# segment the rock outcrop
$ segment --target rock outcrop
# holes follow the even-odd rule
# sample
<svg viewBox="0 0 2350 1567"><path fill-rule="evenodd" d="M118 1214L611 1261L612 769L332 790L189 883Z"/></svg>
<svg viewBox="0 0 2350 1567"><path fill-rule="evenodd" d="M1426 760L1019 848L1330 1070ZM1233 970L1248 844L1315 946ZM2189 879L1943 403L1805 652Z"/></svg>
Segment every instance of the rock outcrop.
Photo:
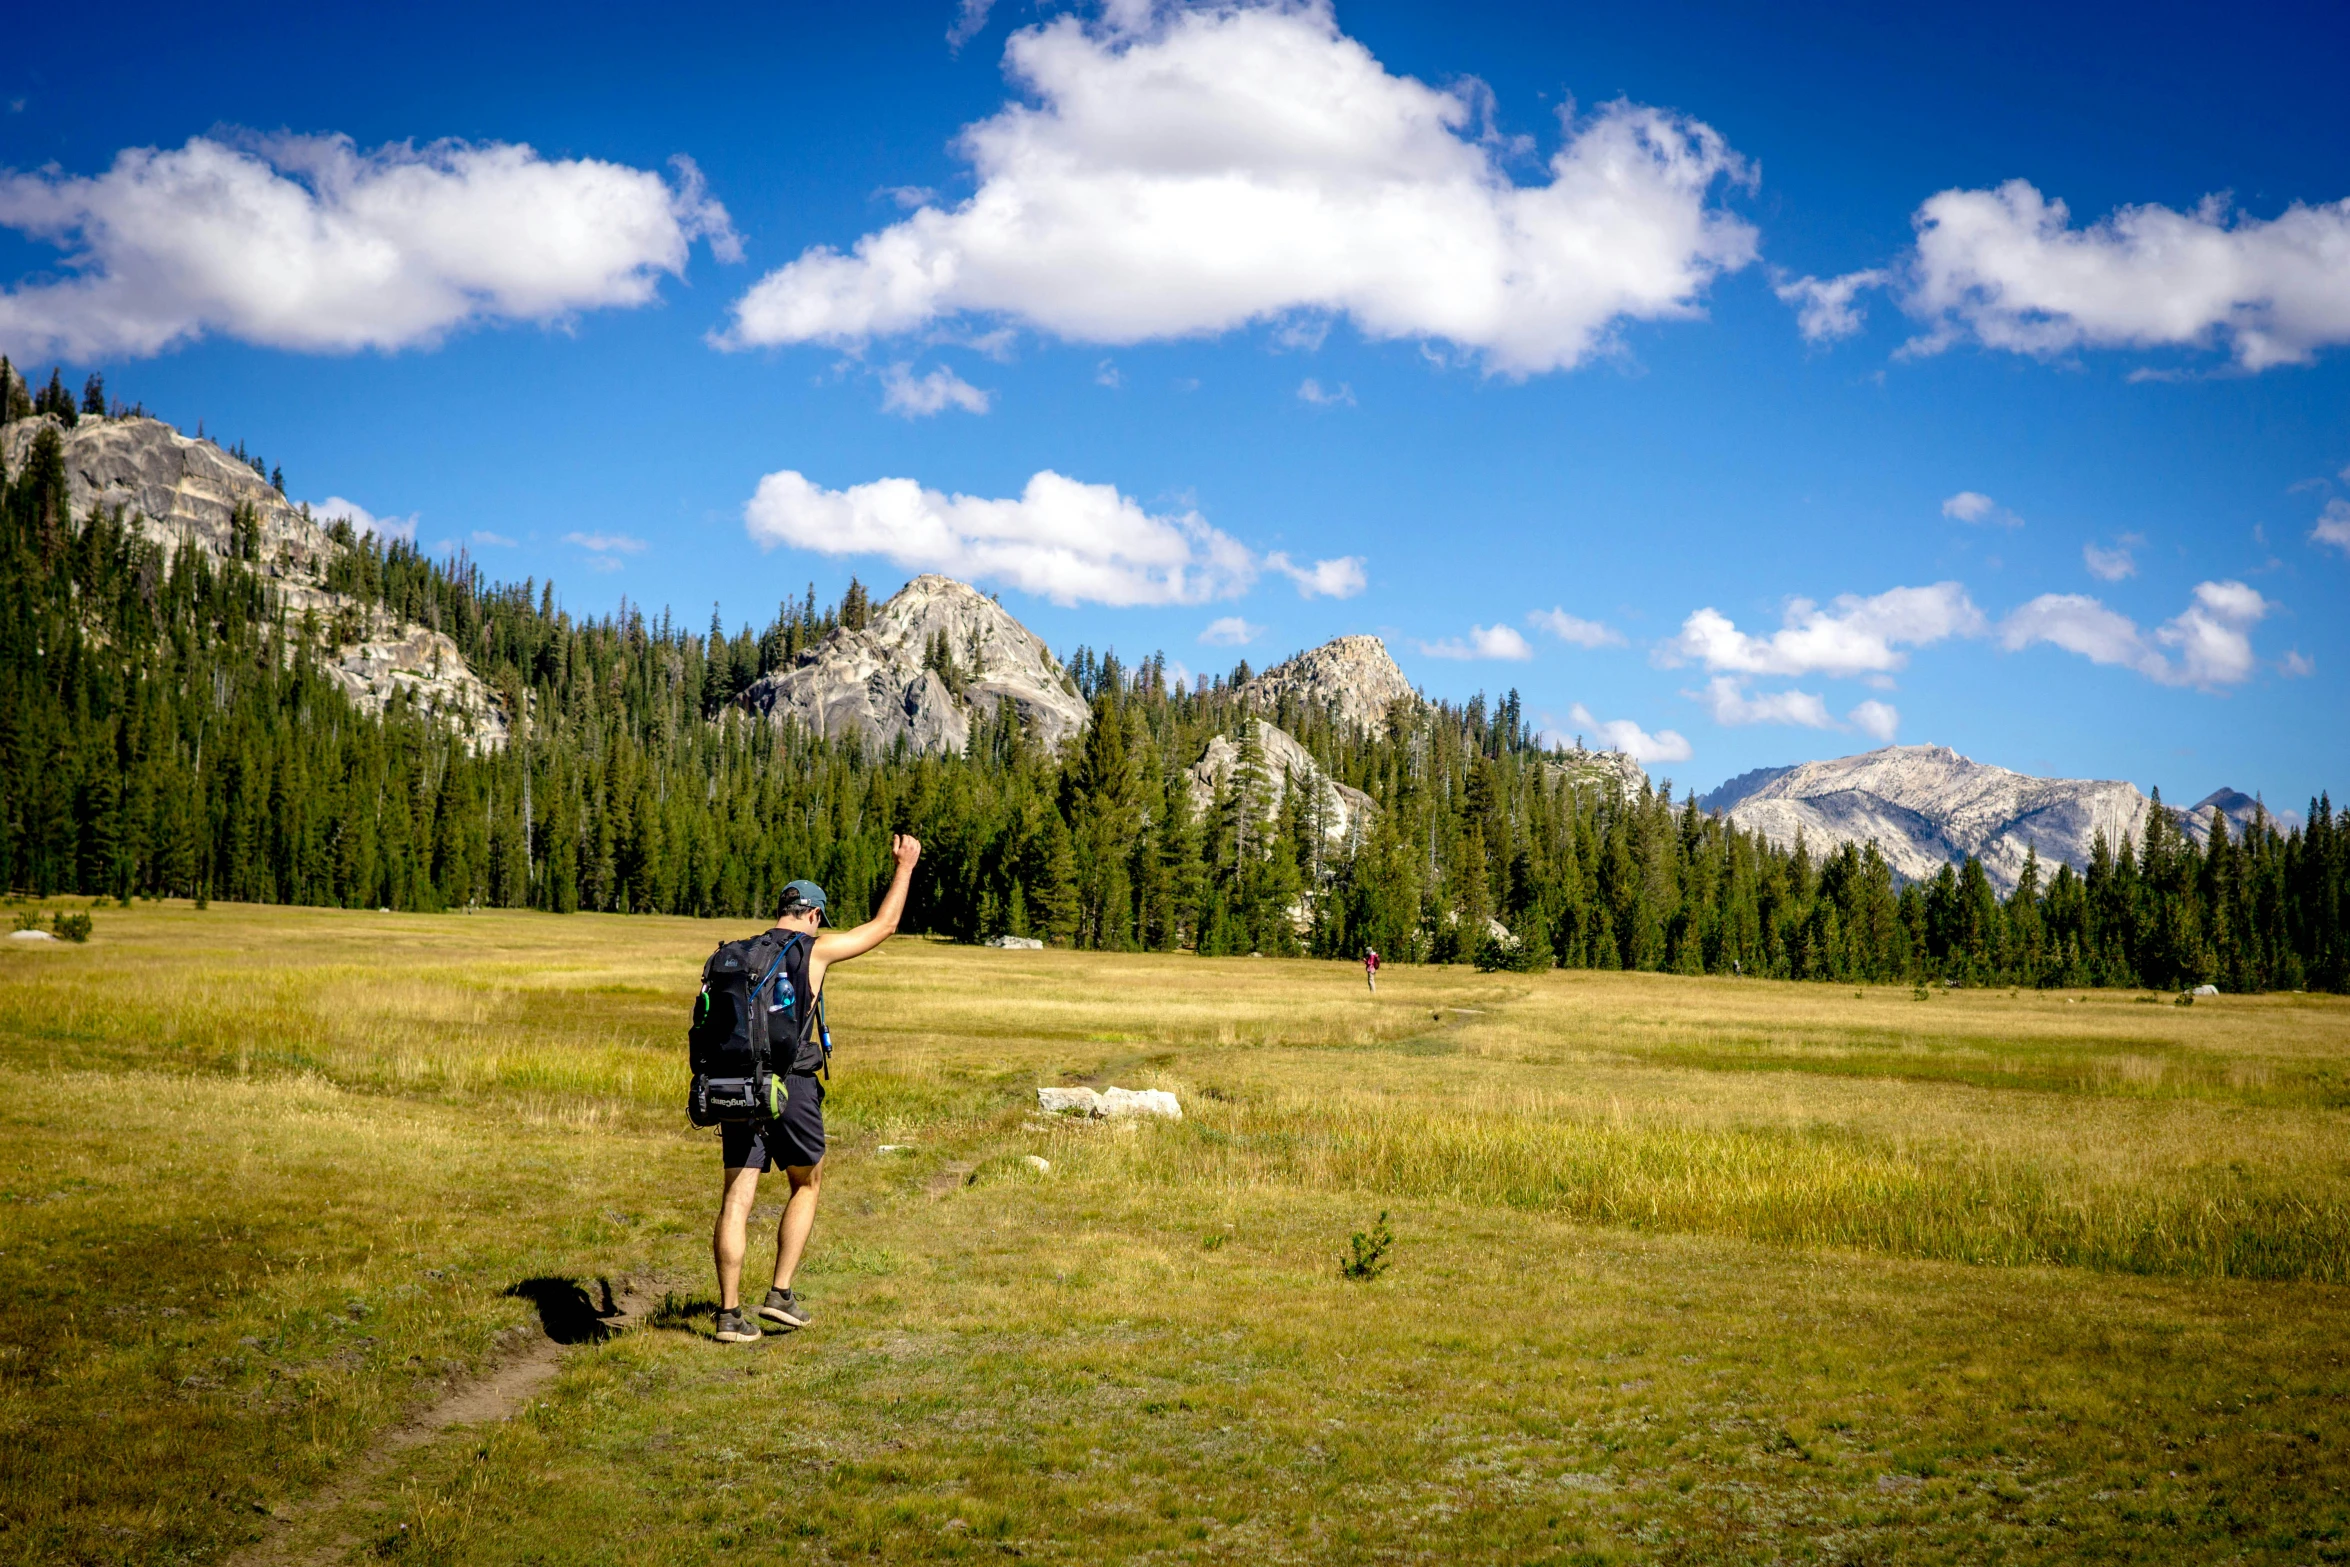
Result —
<svg viewBox="0 0 2350 1567"><path fill-rule="evenodd" d="M1286 697L1309 711L1327 711L1339 725L1357 730L1374 730L1385 723L1389 710L1399 702L1417 706L1421 700L1377 636L1350 634L1301 653L1247 681L1239 690L1241 700L1261 712L1274 713Z"/></svg>
<svg viewBox="0 0 2350 1567"><path fill-rule="evenodd" d="M0 430L0 451L11 474L20 473L41 430L59 429L63 443L69 503L77 520L96 508L121 509L143 535L171 552L187 541L224 558L237 552L232 523L239 507L249 508L259 528L256 561L266 575L299 582L316 582L337 549L325 529L249 467L208 440L187 437L158 419L82 417L72 430L63 430L52 416L16 421Z"/></svg>
<svg viewBox="0 0 2350 1567"><path fill-rule="evenodd" d="M1360 831L1376 807L1369 795L1331 779L1302 744L1277 726L1260 720L1254 726L1266 776L1261 812L1266 820L1278 819L1292 786L1318 791L1325 839L1343 844ZM1220 787L1239 768L1243 747L1233 736L1212 736L1198 761L1187 772L1189 794L1195 815L1206 813Z"/></svg>
<svg viewBox="0 0 2350 1567"><path fill-rule="evenodd" d="M1564 781L1576 788L1595 788L1612 791L1626 798L1636 797L1649 782L1645 769L1627 753L1615 750L1591 751L1578 746L1558 753L1543 763L1546 776L1553 781Z"/></svg>
<svg viewBox="0 0 2350 1567"><path fill-rule="evenodd" d="M864 629L838 628L792 663L761 678L742 697L745 707L776 722L795 721L820 737L839 738L855 732L877 747L890 747L902 735L916 751L960 752L975 721L989 721L1006 702L1048 750L1085 728L1089 709L1049 648L991 598L956 580L928 573L915 578L876 611ZM945 668L932 667L943 644Z"/></svg>
<svg viewBox="0 0 2350 1567"><path fill-rule="evenodd" d="M325 527L247 466L208 440L191 438L157 419L83 416L70 431L46 416L0 426L0 455L11 474L21 472L42 429L60 430L70 508L78 520L96 509L119 512L138 533L171 554L187 543L223 558L244 558L267 579L290 614L312 613L319 627L356 627L358 639L325 652L321 667L363 711L379 714L398 695L437 716L479 750L502 748L509 725L500 697L475 675L454 642L438 632L393 617L325 587L327 569L341 548ZM237 537L239 512L250 518L250 539Z"/></svg>
<svg viewBox="0 0 2350 1567"><path fill-rule="evenodd" d="M2085 868L2097 832L2113 843L2141 837L2152 804L2127 782L2036 778L1967 759L1945 746L1894 746L1854 756L1742 774L1698 802L1785 848L1800 834L1815 854L1852 842L1874 842L1897 874L1910 880L1932 878L1945 864L1976 857L1994 886L2004 894L2015 885L2030 850L2051 873L2059 862Z"/></svg>

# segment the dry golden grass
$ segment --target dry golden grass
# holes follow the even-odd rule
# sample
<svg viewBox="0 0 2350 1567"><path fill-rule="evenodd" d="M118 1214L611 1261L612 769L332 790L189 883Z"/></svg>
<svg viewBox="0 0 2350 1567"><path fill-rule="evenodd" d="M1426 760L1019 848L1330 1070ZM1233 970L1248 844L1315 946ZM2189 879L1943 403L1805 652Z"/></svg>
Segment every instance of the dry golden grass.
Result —
<svg viewBox="0 0 2350 1567"><path fill-rule="evenodd" d="M1213 1560L2321 1560L2350 1551L2343 1450L2350 1433L2349 1005L2330 997L2223 998L2185 1009L2117 996L1866 990L1649 976L1389 969L1374 1000L1348 964L988 951L903 940L838 975L827 1205L807 1278L819 1327L742 1353L720 1349L693 1312L578 1358L529 1418L405 1458L393 1488L306 1527L412 1561L705 1561L740 1555ZM687 1302L702 1293L716 1150L681 1121L681 1025L701 956L731 928L670 919L103 908L89 947L0 951L0 1559L126 1562L216 1555L531 1316L509 1290L535 1279L657 1274ZM1064 1079L1176 1088L1185 1122L1123 1129L1039 1119L1032 1088ZM1337 1277L1346 1233L1393 1211L1396 1267L1373 1285Z"/></svg>

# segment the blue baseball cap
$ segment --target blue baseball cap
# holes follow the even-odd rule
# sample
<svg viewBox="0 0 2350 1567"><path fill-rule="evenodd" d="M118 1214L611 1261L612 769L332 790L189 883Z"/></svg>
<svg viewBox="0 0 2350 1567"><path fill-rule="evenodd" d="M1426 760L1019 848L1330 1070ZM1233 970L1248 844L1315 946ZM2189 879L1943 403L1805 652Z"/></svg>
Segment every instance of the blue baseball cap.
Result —
<svg viewBox="0 0 2350 1567"><path fill-rule="evenodd" d="M781 901L783 910L788 911L796 907L811 908L821 912L827 909L827 898L821 887L809 880L795 880L785 887Z"/></svg>

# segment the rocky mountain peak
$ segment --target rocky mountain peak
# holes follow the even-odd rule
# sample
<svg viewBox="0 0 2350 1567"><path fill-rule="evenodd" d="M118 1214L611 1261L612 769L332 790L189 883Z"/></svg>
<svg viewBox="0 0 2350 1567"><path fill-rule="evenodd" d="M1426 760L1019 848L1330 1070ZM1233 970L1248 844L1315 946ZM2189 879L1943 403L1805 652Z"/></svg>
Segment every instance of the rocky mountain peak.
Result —
<svg viewBox="0 0 2350 1567"><path fill-rule="evenodd" d="M1066 672L1044 643L994 600L956 579L923 573L882 604L863 629L838 628L792 663L761 678L742 696L745 707L774 721L794 720L822 738L859 733L875 746L890 747L901 735L918 751L959 752L966 746L973 722L990 720L1007 701L1048 749L1084 728L1089 711Z"/></svg>
<svg viewBox="0 0 2350 1567"><path fill-rule="evenodd" d="M170 555L187 543L220 557L245 559L268 580L290 613L313 612L322 628L340 623L357 631L357 639L327 652L321 666L364 712L380 713L396 695L404 695L483 750L503 746L509 727L500 699L473 673L456 644L442 633L399 619L325 587L327 569L341 548L322 524L244 463L207 439L189 437L161 420L83 415L70 431L49 415L0 425L0 455L11 474L20 473L44 429L61 437L69 506L78 519L97 509L121 512L129 526ZM250 540L236 536L239 513L250 518Z"/></svg>
<svg viewBox="0 0 2350 1567"><path fill-rule="evenodd" d="M1251 679L1240 688L1241 700L1260 711L1274 712L1286 697L1309 710L1329 711L1339 725L1365 731L1383 725L1389 711L1398 701L1416 705L1421 700L1377 636L1359 634L1343 636L1299 654Z"/></svg>
<svg viewBox="0 0 2350 1567"><path fill-rule="evenodd" d="M1945 745L1890 746L1862 754L1746 774L1699 800L1702 808L1724 810L1731 821L1787 847L1799 832L1814 853L1873 840L1894 870L1906 879L1930 879L1945 864L1973 856L2001 893L2014 889L2029 851L2051 872L2059 862L2085 868L2098 832L2111 843L2140 838L2152 804L2127 782L2037 778L1966 758Z"/></svg>

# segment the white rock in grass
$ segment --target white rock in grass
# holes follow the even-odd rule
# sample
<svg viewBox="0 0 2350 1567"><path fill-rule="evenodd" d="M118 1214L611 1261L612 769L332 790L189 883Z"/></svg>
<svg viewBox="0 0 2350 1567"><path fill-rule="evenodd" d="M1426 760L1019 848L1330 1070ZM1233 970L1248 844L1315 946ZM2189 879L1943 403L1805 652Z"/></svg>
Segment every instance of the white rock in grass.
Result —
<svg viewBox="0 0 2350 1567"><path fill-rule="evenodd" d="M1102 1092L1098 1116L1111 1117L1154 1116L1178 1120L1183 1117L1178 1099L1172 1092L1160 1090L1136 1091L1112 1087Z"/></svg>
<svg viewBox="0 0 2350 1567"><path fill-rule="evenodd" d="M1037 1155L1027 1155L1024 1162L1039 1173L1050 1173L1052 1167L1049 1161Z"/></svg>
<svg viewBox="0 0 2350 1567"><path fill-rule="evenodd" d="M1040 1087L1037 1091L1038 1104L1043 1111L1057 1114L1072 1113L1087 1116L1100 1115L1101 1096L1092 1088Z"/></svg>
<svg viewBox="0 0 2350 1567"><path fill-rule="evenodd" d="M2221 993L2214 984L2205 983L2195 987L2188 993L2197 997L2217 996Z"/></svg>
<svg viewBox="0 0 2350 1567"><path fill-rule="evenodd" d="M12 932L9 939L24 942L54 942L59 939L51 932L29 929Z"/></svg>

